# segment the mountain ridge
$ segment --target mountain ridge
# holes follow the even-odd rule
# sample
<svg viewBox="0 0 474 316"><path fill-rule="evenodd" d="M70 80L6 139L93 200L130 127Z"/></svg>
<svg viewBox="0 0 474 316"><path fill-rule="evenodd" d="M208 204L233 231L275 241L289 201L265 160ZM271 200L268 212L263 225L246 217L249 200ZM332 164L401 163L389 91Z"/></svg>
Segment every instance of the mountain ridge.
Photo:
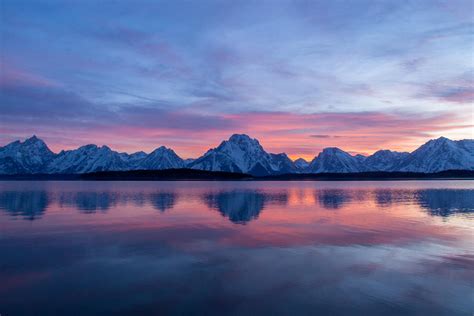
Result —
<svg viewBox="0 0 474 316"><path fill-rule="evenodd" d="M448 170L474 170L474 140L468 139L454 141L444 137L430 140L411 153L386 150L380 150L368 156L352 155L337 147L324 148L310 163L301 158L293 161L284 153L275 154L266 152L257 139L252 138L244 134L233 134L228 140L224 140L216 147L210 149L199 158L182 160L171 148L160 146L150 153L138 152L130 154L117 152L104 145L100 146L93 144L85 145L75 149L53 153L43 141L34 135L22 142L18 140L10 143L0 148L0 174L81 174L94 172L144 170L157 170L186 168L207 171L218 171L249 174L253 176L271 176L287 174L308 173L314 174L323 173L393 172L433 173Z"/></svg>

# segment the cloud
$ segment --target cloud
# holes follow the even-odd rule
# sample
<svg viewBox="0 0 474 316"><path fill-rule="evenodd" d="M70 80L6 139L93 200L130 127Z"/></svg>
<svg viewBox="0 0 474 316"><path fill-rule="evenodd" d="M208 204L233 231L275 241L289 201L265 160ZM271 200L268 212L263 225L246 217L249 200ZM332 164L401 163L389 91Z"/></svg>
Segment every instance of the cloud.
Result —
<svg viewBox="0 0 474 316"><path fill-rule="evenodd" d="M474 74L471 70L465 73L457 76L453 78L441 81L428 83L422 92L417 96L420 97L434 98L442 101L463 104L472 104L474 101L474 82L472 78Z"/></svg>
<svg viewBox="0 0 474 316"><path fill-rule="evenodd" d="M315 138L321 138L326 139L324 138L329 138L332 136L328 135L318 135L312 134L314 135L310 135L310 137Z"/></svg>
<svg viewBox="0 0 474 316"><path fill-rule="evenodd" d="M34 4L27 10L12 0L3 7L8 23L4 23L0 71L0 141L5 142L34 133L45 138L57 149L93 142L104 143L121 150L152 149L159 145L172 146L183 156L197 156L234 132L244 132L260 139L269 151L286 151L294 157L300 155L310 158L327 146L337 146L352 152L369 152L382 148L410 150L432 137L445 136L469 137L472 133L472 123L466 114L473 102L472 65L469 46L472 41L472 23L468 4L459 2L435 5L427 1L375 4L365 0L356 6L341 2L322 3L316 2L241 3L234 5L204 2L194 5L179 3L134 5L127 2L77 5L74 10L59 4L45 10L41 4ZM467 69L468 75L455 77Z"/></svg>
<svg viewBox="0 0 474 316"><path fill-rule="evenodd" d="M172 146L178 153L186 157L198 156L234 133L246 133L259 139L264 147L271 152L286 152L293 157L300 155L310 159L325 147L337 146L351 152L369 152L384 148L399 150L410 150L430 138L433 134L448 132L452 129L472 128L456 115L447 113L419 115L414 116L407 113L360 112L335 112L309 113L277 112L205 113L199 105L191 105L184 107L175 107L173 103L139 100L143 102L131 104L104 104L91 101L75 93L56 87L17 86L1 88L0 100L3 141L10 141L15 137L36 134L49 140L53 148L57 150L87 143L107 144L118 150L132 151L144 149L149 151L160 145ZM57 130L62 130L59 136Z"/></svg>
<svg viewBox="0 0 474 316"><path fill-rule="evenodd" d="M37 87L51 87L58 86L58 83L38 75L32 73L17 69L5 63L5 61L0 61L0 89L27 85Z"/></svg>
<svg viewBox="0 0 474 316"><path fill-rule="evenodd" d="M440 99L451 102L462 103L467 103L472 104L474 101L474 86L472 87L461 87L449 88L442 91L440 91L438 95Z"/></svg>

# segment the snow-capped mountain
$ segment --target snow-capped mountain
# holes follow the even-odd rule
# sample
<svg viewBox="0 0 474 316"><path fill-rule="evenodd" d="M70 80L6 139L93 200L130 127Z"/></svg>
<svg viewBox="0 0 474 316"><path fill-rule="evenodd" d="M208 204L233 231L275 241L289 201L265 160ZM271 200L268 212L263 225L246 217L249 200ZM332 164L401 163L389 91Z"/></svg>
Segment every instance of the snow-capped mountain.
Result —
<svg viewBox="0 0 474 316"><path fill-rule="evenodd" d="M197 159L191 158L186 158L188 159L184 159L183 161L185 165L186 166L190 165L190 164L196 160Z"/></svg>
<svg viewBox="0 0 474 316"><path fill-rule="evenodd" d="M166 146L161 146L148 155L138 163L138 169L149 170L170 169L175 168L184 168L185 165L183 160L171 149L164 147Z"/></svg>
<svg viewBox="0 0 474 316"><path fill-rule="evenodd" d="M171 149L161 146L151 153L139 152L131 154L115 152L106 146L86 145L74 150L62 151L58 154L53 153L42 140L34 136L22 142L16 141L0 148L0 174L45 173L83 173L99 171L151 170L175 168L190 168L203 170L248 173L256 176L303 172L316 173L341 173L371 171L395 171L432 173L447 170L474 170L474 140L453 141L443 137L429 141L411 153L403 153L386 150L381 150L368 157L357 155L353 156L339 148L326 148L309 163L302 159L291 161L285 153L275 154L267 153L257 140L245 135L235 134L215 148L211 149L200 158L183 160Z"/></svg>
<svg viewBox="0 0 474 316"><path fill-rule="evenodd" d="M152 170L176 168L183 168L184 164L182 159L176 155L174 151L163 146L158 148L148 155L143 152L139 152L131 154L115 152L106 146L99 147L95 145L86 145L75 150L65 151L61 152L48 166L46 170L49 173L84 173L100 171L121 171L142 169L143 170Z"/></svg>
<svg viewBox="0 0 474 316"><path fill-rule="evenodd" d="M45 169L46 173L84 173L100 171L113 171L128 170L130 169L129 164L125 158L121 154L111 150L109 147L105 146L98 147L97 145L89 144L74 150L61 151L49 164Z"/></svg>
<svg viewBox="0 0 474 316"><path fill-rule="evenodd" d="M277 154L270 154L271 158L271 164L272 168L274 171L274 173L280 174L289 173L293 173L297 171L297 169L292 160L284 153L281 153Z"/></svg>
<svg viewBox="0 0 474 316"><path fill-rule="evenodd" d="M244 134L234 134L227 141L223 141L218 147L208 151L201 157L189 164L189 168L213 171L221 171L247 173L254 175L267 175L291 172L295 169L291 160L284 154L270 154L265 151L258 141Z"/></svg>
<svg viewBox="0 0 474 316"><path fill-rule="evenodd" d="M346 152L338 148L334 147L325 148L317 157L313 159L308 168L309 172L316 173L344 173L359 172L362 170L363 156L353 156Z"/></svg>
<svg viewBox="0 0 474 316"><path fill-rule="evenodd" d="M134 164L142 160L147 157L147 154L145 152L141 151L130 154L126 153L120 153L121 158L128 163Z"/></svg>
<svg viewBox="0 0 474 316"><path fill-rule="evenodd" d="M412 172L425 172L429 173L433 172L437 172L445 170L474 170L474 140L465 140L453 141L441 136L440 138L429 141L405 157L399 164L395 166L394 170Z"/></svg>
<svg viewBox="0 0 474 316"><path fill-rule="evenodd" d="M309 162L302 158L299 158L294 161L294 164L298 171L302 172L306 171L306 170L309 166Z"/></svg>
<svg viewBox="0 0 474 316"><path fill-rule="evenodd" d="M399 152L387 150L380 150L365 158L363 162L363 171L393 171L398 164L405 158L410 154L406 152Z"/></svg>
<svg viewBox="0 0 474 316"><path fill-rule="evenodd" d="M23 142L19 141L13 142L3 147L0 147L0 173L5 174L28 173L40 173L48 163L53 159L55 155L47 146L44 142L35 136L30 137Z"/></svg>
<svg viewBox="0 0 474 316"><path fill-rule="evenodd" d="M0 174L50 173L84 173L100 171L120 171L142 169L150 170L157 169L184 168L184 162L174 151L165 147L161 147L149 154L141 151L132 154L120 153L112 150L106 146L99 146L92 144L83 146L77 149L62 151L58 154L51 152L44 142L34 136L22 142L16 141L0 148Z"/></svg>

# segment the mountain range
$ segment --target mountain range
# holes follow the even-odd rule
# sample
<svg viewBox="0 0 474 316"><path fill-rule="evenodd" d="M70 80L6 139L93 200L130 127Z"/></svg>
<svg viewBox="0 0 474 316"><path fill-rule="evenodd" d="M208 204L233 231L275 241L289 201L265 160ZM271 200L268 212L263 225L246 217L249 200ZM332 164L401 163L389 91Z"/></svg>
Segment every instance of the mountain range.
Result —
<svg viewBox="0 0 474 316"><path fill-rule="evenodd" d="M266 152L257 140L243 134L235 134L215 148L210 149L202 156L196 159L182 159L172 149L162 146L150 153L140 152L131 154L116 152L106 146L86 145L73 150L62 151L56 154L49 149L45 142L35 136L30 137L24 141L15 141L0 148L0 174L33 174L37 173L56 174L72 174L102 171L153 170L186 168L210 171L223 171L250 174L256 176L275 175L293 173L347 173L377 171L394 171L431 173L449 170L474 170L474 140L470 139L455 141L443 137L429 141L411 153L380 150L369 156L352 155L336 147L326 148L309 163L301 158L293 161L284 153L275 154Z"/></svg>

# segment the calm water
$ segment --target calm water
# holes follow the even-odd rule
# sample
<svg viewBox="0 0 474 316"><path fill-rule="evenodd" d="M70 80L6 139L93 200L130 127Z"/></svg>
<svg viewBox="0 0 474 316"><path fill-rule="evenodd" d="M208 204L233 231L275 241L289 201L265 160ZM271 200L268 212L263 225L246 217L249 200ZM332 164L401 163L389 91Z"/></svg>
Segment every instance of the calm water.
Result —
<svg viewBox="0 0 474 316"><path fill-rule="evenodd" d="M344 182L26 182L0 182L0 312L1 316L32 315L166 315L466 315L473 316L474 306L474 181Z"/></svg>

